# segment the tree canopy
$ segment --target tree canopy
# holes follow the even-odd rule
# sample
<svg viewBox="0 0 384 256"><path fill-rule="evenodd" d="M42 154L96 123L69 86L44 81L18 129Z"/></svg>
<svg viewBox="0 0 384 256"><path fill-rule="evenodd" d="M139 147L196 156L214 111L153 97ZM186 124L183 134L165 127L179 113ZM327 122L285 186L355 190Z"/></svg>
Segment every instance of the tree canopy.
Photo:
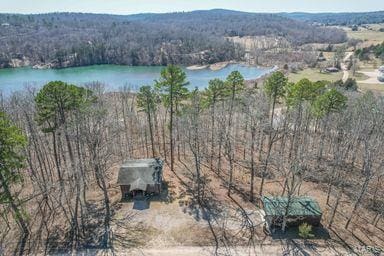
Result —
<svg viewBox="0 0 384 256"><path fill-rule="evenodd" d="M284 76L285 75L281 72L279 71L275 71L270 77L268 77L264 85L264 90L268 97L274 101L275 101L284 96L286 88L288 82L288 78Z"/></svg>
<svg viewBox="0 0 384 256"><path fill-rule="evenodd" d="M148 86L144 86L140 87L139 91L137 94L137 106L143 111L147 113L149 112L153 112L156 108L156 106L158 102L157 95L153 87L146 85Z"/></svg>
<svg viewBox="0 0 384 256"><path fill-rule="evenodd" d="M168 108L172 103L174 107L183 99L187 98L189 92L187 86L189 83L186 78L185 72L179 67L175 65L169 65L161 71L160 78L155 82L155 87L160 93L162 97L163 104Z"/></svg>
<svg viewBox="0 0 384 256"><path fill-rule="evenodd" d="M347 102L347 97L337 90L333 88L321 95L317 97L313 104L313 113L318 117L323 117L331 113L334 113L342 111L346 106Z"/></svg>
<svg viewBox="0 0 384 256"><path fill-rule="evenodd" d="M287 91L286 101L288 106L296 106L300 104L305 101L307 101L311 103L315 100L317 96L321 94L325 87L325 84L321 82L312 82L305 78L297 82L298 83L293 83L288 86Z"/></svg>
<svg viewBox="0 0 384 256"><path fill-rule="evenodd" d="M203 94L204 98L204 105L207 107L211 106L224 97L225 93L225 82L222 80L217 78L209 81L208 87L204 90Z"/></svg>
<svg viewBox="0 0 384 256"><path fill-rule="evenodd" d="M35 98L36 105L37 111L37 121L39 125L44 126L43 131L46 132L51 132L55 130L61 126L65 121L67 113L79 108L83 104L88 100L86 96L91 93L90 91L78 86L70 84L65 83L61 81L53 81L45 85L38 93Z"/></svg>
<svg viewBox="0 0 384 256"><path fill-rule="evenodd" d="M21 152L22 148L26 145L26 138L22 133L20 129L13 125L11 123L7 116L2 112L0 112L0 169L3 186L4 186L4 183L10 184L16 182L20 180L20 176L17 171L24 166L24 158ZM7 202L8 199L4 193L0 190L0 203Z"/></svg>

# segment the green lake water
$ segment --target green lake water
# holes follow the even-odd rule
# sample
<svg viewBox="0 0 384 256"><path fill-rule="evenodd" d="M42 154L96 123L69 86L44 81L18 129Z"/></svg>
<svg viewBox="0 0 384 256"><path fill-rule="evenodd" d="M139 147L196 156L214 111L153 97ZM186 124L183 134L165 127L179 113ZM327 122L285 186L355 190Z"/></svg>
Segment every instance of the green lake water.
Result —
<svg viewBox="0 0 384 256"><path fill-rule="evenodd" d="M45 69L41 70L28 67L8 69L0 69L0 91L7 95L15 91L21 90L27 86L30 86L38 88L50 81L59 80L78 85L83 85L89 82L97 81L105 84L106 90L111 91L117 90L123 86L127 85L135 89L143 85L152 85L155 79L159 79L160 70L165 67L153 66L130 66L108 65L95 65L93 66L79 67L60 69ZM190 83L190 88L198 87L199 88L205 88L210 80L214 78L225 79L230 72L237 70L243 75L245 79L255 79L271 71L271 68L263 68L240 65L241 64L233 64L217 71L213 71L209 69L195 70L190 70L184 69L187 75L187 79Z"/></svg>

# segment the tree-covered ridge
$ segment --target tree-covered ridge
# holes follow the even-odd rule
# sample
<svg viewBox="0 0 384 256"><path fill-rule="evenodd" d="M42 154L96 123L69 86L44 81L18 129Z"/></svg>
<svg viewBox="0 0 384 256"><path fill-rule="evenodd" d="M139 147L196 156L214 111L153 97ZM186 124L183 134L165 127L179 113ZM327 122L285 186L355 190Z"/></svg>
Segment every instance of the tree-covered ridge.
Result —
<svg viewBox="0 0 384 256"><path fill-rule="evenodd" d="M78 66L94 64L156 65L179 64L205 64L236 59L241 59L244 55L243 49L226 38L233 36L274 36L283 37L295 45L310 43L339 43L346 40L346 35L343 31L331 28L315 27L302 22L272 14L261 14L219 10L182 13L129 15L125 16L100 14L62 13L31 15L0 14L0 67L12 66L12 59L33 65L38 64L49 64L54 67Z"/></svg>
<svg viewBox="0 0 384 256"><path fill-rule="evenodd" d="M376 12L370 12L348 13L303 13L299 12L293 13L282 13L283 16L294 19L303 21L307 21L321 23L328 25L356 25L378 23L384 23L384 11L378 11Z"/></svg>

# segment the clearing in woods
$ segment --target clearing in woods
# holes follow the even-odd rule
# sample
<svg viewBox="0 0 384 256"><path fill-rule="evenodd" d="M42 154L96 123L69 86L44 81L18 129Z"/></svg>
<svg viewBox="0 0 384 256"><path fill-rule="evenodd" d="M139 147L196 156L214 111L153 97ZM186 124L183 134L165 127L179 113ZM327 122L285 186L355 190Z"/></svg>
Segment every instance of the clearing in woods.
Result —
<svg viewBox="0 0 384 256"><path fill-rule="evenodd" d="M317 81L324 80L333 82L342 79L343 75L343 72L327 73L321 73L319 69L313 69L309 68L307 69L301 70L295 73L289 73L288 77L291 82L297 82L303 78L307 78L312 81Z"/></svg>
<svg viewBox="0 0 384 256"><path fill-rule="evenodd" d="M363 41L363 45L362 46L366 47L371 45L374 44L379 44L383 42L384 40L384 32L380 32L379 30L380 28L384 28L384 23L380 23L382 24L370 24L364 25L367 27L363 27L359 26L358 31L352 31L352 29L348 27L340 27L346 31L349 38L359 39Z"/></svg>
<svg viewBox="0 0 384 256"><path fill-rule="evenodd" d="M306 255L330 255L347 254L352 247L360 245L358 240L342 229L343 223L337 224L332 229L314 228L316 238L306 242L298 236L297 229L291 229L285 234L267 235L264 230L263 212L257 203L250 203L246 197L246 186L238 186L238 190L229 198L226 194L225 178L205 168L204 172L211 177L209 184L205 186L206 202L200 204L194 200L191 178L193 165L182 162L176 164L178 170L177 174L171 172L166 165L164 172L167 191L159 197L149 200L147 209L135 210L135 201L120 201L121 195L117 186L112 186L110 190L115 212L112 222L113 242L114 253L124 256L128 251L130 255L213 255L216 251L228 255L258 255L262 254L275 255L289 254ZM323 221L325 222L331 209L326 205L326 194L319 185L306 181L302 186L301 194L315 197L319 202L324 213ZM267 194L274 194L281 189L281 180L271 180L266 183ZM235 172L235 179L239 182L247 183L247 178L239 172ZM113 176L112 180L116 177L117 167L112 172ZM359 235L361 242L367 238ZM380 242L380 238L372 237Z"/></svg>

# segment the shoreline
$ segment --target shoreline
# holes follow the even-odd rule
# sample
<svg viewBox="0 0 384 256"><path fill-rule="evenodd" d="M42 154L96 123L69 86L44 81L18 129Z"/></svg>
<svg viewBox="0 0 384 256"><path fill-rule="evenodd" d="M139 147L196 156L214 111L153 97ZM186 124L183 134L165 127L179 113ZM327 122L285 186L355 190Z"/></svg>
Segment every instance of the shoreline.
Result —
<svg viewBox="0 0 384 256"><path fill-rule="evenodd" d="M196 70L201 70L205 69L209 67L209 65L194 65L190 66L187 66L186 69L189 70L193 71Z"/></svg>
<svg viewBox="0 0 384 256"><path fill-rule="evenodd" d="M226 67L230 64L233 64L237 62L231 61L226 61L224 62L220 62L211 64L203 65L193 65L185 67L188 70L192 70L190 71L197 70L209 69L213 71L217 71L222 69Z"/></svg>
<svg viewBox="0 0 384 256"><path fill-rule="evenodd" d="M211 64L209 68L211 69L209 70L216 71L220 70L226 67L230 64L234 64L236 62L229 61L225 61L227 62L220 62L212 64Z"/></svg>
<svg viewBox="0 0 384 256"><path fill-rule="evenodd" d="M185 67L186 69L191 71L196 70L210 69L212 71L217 71L221 70L225 68L229 65L233 64L237 64L249 67L251 67L271 69L271 72L278 70L278 66L277 65L270 67L254 65L250 65L250 64L244 62L230 61L223 61L225 62L212 63L214 64L206 65L193 65Z"/></svg>
<svg viewBox="0 0 384 256"><path fill-rule="evenodd" d="M230 65L235 64L243 65L243 66L259 68L264 69L271 69L271 72L275 71L279 68L276 65L272 67L253 65L244 62L232 61L227 61L204 65L190 65L192 66L177 65L189 71L196 71L201 70L208 69L212 71L218 71L223 69ZM14 69L23 68L29 68L35 70L62 70L74 68L78 68L95 66L106 65L112 65L130 67L165 67L167 66L155 65L138 65L134 66L132 65L110 64L96 64L90 65L74 66L60 67L56 67L50 64L46 64L42 65L36 64L38 65L25 65L10 67L1 67L0 70Z"/></svg>

